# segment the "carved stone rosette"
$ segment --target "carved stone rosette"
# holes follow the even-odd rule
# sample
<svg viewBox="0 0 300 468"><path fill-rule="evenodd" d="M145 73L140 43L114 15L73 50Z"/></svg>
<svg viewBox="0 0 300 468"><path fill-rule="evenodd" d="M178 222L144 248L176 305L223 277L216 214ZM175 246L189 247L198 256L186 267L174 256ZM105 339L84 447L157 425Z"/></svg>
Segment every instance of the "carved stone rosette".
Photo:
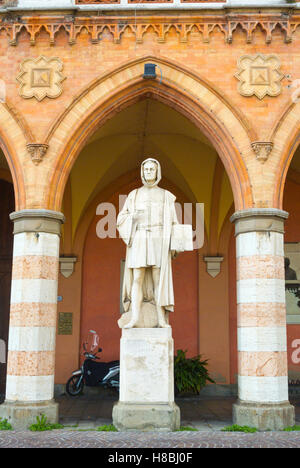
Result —
<svg viewBox="0 0 300 468"><path fill-rule="evenodd" d="M35 143L31 143L27 144L27 149L31 156L31 158L34 164L37 165L42 161L48 149L49 145L45 144Z"/></svg>
<svg viewBox="0 0 300 468"><path fill-rule="evenodd" d="M262 163L262 164L266 162L268 159L270 154L271 154L273 147L273 143L271 142L264 142L256 141L258 142L253 142L251 145L256 155L256 159Z"/></svg>

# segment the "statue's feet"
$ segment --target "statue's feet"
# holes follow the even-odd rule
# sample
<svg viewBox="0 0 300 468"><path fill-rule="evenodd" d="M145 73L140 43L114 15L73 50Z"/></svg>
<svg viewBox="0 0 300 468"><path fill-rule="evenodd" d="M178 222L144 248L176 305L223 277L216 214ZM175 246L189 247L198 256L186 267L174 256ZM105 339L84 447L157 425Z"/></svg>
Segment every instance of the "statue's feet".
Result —
<svg viewBox="0 0 300 468"><path fill-rule="evenodd" d="M171 328L171 325L170 325L165 322L159 322L158 327L161 328Z"/></svg>
<svg viewBox="0 0 300 468"><path fill-rule="evenodd" d="M127 329L134 328L136 326L137 322L136 320L132 320L122 328Z"/></svg>

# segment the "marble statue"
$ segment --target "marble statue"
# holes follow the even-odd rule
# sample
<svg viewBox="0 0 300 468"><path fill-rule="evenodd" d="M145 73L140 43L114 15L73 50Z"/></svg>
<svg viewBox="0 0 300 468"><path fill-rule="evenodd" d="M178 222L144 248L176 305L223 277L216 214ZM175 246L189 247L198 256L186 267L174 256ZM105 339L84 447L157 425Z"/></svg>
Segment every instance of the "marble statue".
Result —
<svg viewBox="0 0 300 468"><path fill-rule="evenodd" d="M161 177L161 167L159 162L152 158L148 158L141 164L141 177L143 186L130 192L124 205L117 218L117 226L120 236L127 245L123 284L122 299L124 311L118 323L121 328L152 328L157 327L166 328L171 327L168 323L168 314L174 310L174 297L171 260L178 254L175 250L171 250L171 237L174 227L178 222L175 209L175 196L167 190L158 187Z"/></svg>

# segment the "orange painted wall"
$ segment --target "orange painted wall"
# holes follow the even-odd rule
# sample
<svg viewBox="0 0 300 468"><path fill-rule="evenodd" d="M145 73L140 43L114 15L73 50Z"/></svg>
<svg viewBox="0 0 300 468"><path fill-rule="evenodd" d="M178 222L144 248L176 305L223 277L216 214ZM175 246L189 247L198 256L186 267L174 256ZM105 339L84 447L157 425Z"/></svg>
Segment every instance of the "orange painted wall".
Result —
<svg viewBox="0 0 300 468"><path fill-rule="evenodd" d="M95 329L100 337L100 345L103 349L102 356L103 360L119 359L119 354L121 331L116 323L120 315L120 260L125 258L125 245L120 238L113 239L109 238L101 239L96 235L96 226L101 217L95 215L87 234L84 251L83 260L82 290L81 325L81 343L86 337L89 329ZM188 350L188 355L192 356L198 354L198 269L197 265L198 259L197 250L179 255L173 262L173 275L175 295L175 312L170 317L170 323L172 327L175 351L179 349ZM118 193L114 195L112 201L117 208Z"/></svg>

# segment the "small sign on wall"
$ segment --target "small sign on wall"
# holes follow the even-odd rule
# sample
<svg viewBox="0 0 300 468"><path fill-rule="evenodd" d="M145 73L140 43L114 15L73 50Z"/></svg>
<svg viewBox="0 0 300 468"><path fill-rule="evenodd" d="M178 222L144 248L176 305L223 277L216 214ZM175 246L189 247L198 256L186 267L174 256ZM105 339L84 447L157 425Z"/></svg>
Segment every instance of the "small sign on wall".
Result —
<svg viewBox="0 0 300 468"><path fill-rule="evenodd" d="M73 314L73 313L60 312L58 318L58 335L72 335Z"/></svg>

